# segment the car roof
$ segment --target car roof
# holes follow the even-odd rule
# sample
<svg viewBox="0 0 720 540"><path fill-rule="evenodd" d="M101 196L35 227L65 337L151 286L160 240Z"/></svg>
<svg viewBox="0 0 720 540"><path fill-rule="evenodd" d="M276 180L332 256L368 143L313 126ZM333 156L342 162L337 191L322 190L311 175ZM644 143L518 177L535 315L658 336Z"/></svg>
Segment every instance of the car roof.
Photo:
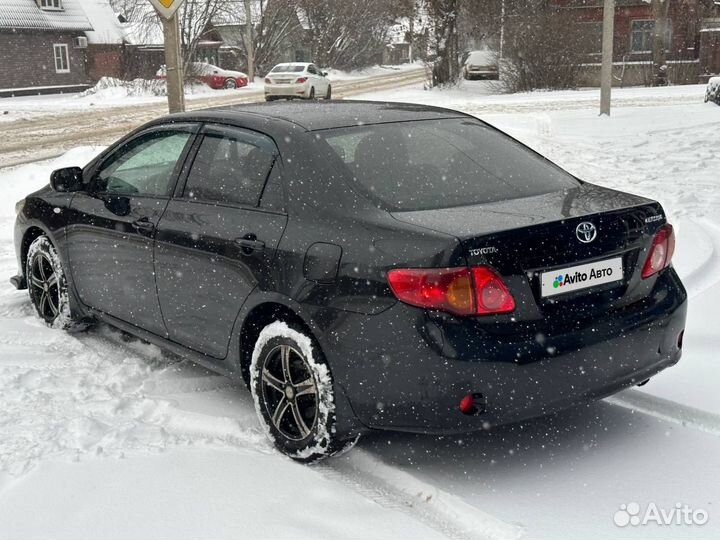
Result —
<svg viewBox="0 0 720 540"><path fill-rule="evenodd" d="M310 131L375 124L468 117L464 113L442 108L406 103L340 100L340 101L306 102L279 102L233 105L207 109L179 115L180 118L191 119L209 114L216 118L241 121L250 117L279 120L292 123Z"/></svg>

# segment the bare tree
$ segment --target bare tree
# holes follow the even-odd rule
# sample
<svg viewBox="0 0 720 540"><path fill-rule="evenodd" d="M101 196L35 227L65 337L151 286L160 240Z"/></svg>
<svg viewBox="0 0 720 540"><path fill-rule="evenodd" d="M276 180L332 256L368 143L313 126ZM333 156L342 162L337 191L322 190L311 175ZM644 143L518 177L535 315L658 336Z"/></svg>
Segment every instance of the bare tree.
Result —
<svg viewBox="0 0 720 540"><path fill-rule="evenodd" d="M573 24L572 14L565 10L539 6L539 8L526 13L514 13L507 23L507 37L502 68L503 75L501 83L505 90L510 92L527 91L538 89L560 89L575 88L578 83L582 65L589 50L590 40L578 24Z"/></svg>
<svg viewBox="0 0 720 540"><path fill-rule="evenodd" d="M342 69L362 67L380 61L390 25L393 23L398 8L393 3L383 0L298 0L298 5L302 10L308 22L310 39L314 61L322 66L331 66Z"/></svg>
<svg viewBox="0 0 720 540"><path fill-rule="evenodd" d="M184 63L188 64L194 56L199 43L206 35L211 20L225 8L228 0L186 0L178 11ZM162 23L159 16L146 0L110 0L114 10L125 18L132 27L137 37L150 43L155 43L162 34Z"/></svg>
<svg viewBox="0 0 720 540"><path fill-rule="evenodd" d="M456 82L460 75L457 23L459 14L460 0L426 0L426 11L433 23L432 41L430 46L433 51L435 59L432 71L432 86L451 84Z"/></svg>

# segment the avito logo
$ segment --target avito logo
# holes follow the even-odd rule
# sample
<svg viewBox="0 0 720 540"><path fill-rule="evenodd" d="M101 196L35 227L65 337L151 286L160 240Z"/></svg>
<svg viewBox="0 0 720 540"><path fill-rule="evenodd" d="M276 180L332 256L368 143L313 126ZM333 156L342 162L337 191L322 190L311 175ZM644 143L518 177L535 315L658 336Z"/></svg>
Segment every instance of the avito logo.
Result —
<svg viewBox="0 0 720 540"><path fill-rule="evenodd" d="M576 272L573 274L558 275L553 282L553 287L556 288L583 282L590 280L594 280L602 278L610 278L613 273L613 269L610 267L596 269L592 268L589 273L585 272Z"/></svg>

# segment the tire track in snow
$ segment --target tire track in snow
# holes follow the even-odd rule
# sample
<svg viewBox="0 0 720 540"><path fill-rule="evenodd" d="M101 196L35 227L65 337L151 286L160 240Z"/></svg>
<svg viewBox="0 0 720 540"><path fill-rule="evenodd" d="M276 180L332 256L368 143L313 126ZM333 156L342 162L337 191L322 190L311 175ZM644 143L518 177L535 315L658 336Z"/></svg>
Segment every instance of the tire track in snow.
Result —
<svg viewBox="0 0 720 540"><path fill-rule="evenodd" d="M703 225L697 229L704 229L708 240L711 245L711 251L704 262L682 279L691 298L696 296L720 283L720 227L714 223L706 219L692 221L697 225Z"/></svg>
<svg viewBox="0 0 720 540"><path fill-rule="evenodd" d="M388 465L361 448L356 448L344 456L338 457L315 466L325 476L348 486L367 498L384 507L393 509L404 513L446 536L455 540L514 540L524 537L524 531L521 527L509 524L463 501L460 497L453 495L406 472Z"/></svg>
<svg viewBox="0 0 720 540"><path fill-rule="evenodd" d="M698 430L707 433L720 436L720 415L715 414L636 390L630 389L606 398L605 402L645 414L658 419Z"/></svg>

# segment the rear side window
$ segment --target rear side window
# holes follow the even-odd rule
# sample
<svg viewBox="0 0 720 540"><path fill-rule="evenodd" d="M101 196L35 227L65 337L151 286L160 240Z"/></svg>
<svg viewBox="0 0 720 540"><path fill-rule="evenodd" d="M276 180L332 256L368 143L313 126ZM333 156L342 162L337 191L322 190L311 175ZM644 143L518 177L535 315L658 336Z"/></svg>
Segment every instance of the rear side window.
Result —
<svg viewBox="0 0 720 540"><path fill-rule="evenodd" d="M472 119L446 119L365 126L330 130L316 133L320 140L324 140L330 148L329 159L341 164L354 188L364 194L379 206L391 211L408 211L480 204L543 194L577 186L578 182L572 176L522 145L480 122Z"/></svg>
<svg viewBox="0 0 720 540"><path fill-rule="evenodd" d="M190 199L202 201L257 206L276 157L272 141L261 136L231 129L208 130L204 135L190 171L183 195Z"/></svg>

